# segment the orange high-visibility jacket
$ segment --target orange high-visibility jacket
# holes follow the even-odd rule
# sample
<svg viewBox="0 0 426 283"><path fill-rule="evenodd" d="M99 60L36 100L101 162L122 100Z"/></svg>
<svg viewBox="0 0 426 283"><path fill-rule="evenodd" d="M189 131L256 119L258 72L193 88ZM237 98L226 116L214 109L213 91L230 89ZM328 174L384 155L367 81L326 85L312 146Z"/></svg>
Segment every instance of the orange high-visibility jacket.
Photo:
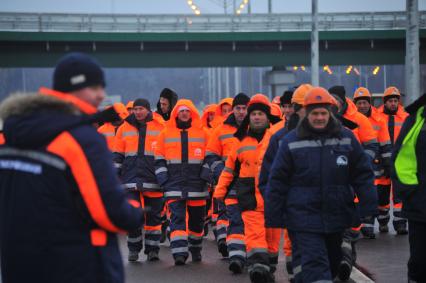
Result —
<svg viewBox="0 0 426 283"><path fill-rule="evenodd" d="M372 124L366 116L358 112L358 111L355 105L350 99L346 98L347 105L347 109L343 116L345 118L357 124L359 126L352 130L355 136L362 145L366 153L374 160L378 154L379 149L378 148L377 132L373 128Z"/></svg>
<svg viewBox="0 0 426 283"><path fill-rule="evenodd" d="M282 120L271 126L270 130L272 135L279 131L280 130L285 127L286 121L286 120L285 116L282 116Z"/></svg>
<svg viewBox="0 0 426 283"><path fill-rule="evenodd" d="M97 131L103 135L106 138L108 147L111 151L114 151L114 144L115 136L117 128L111 123L105 123L105 124L98 128Z"/></svg>
<svg viewBox="0 0 426 283"><path fill-rule="evenodd" d="M382 177L385 174L384 169L385 167L389 168L392 148L390 139L389 134L387 123L383 116L380 114L376 108L372 106L371 109L371 113L368 118L377 134L379 145L379 151L380 155L378 156L376 161L377 165L375 169L375 177L378 178Z"/></svg>
<svg viewBox="0 0 426 283"><path fill-rule="evenodd" d="M116 166L119 170L119 174L125 188L130 189L138 189L144 191L162 191L157 182L154 166L154 152L159 134L164 127L163 120L151 114L148 118L146 124L140 124L132 113L118 129L116 134L114 146L114 161Z"/></svg>
<svg viewBox="0 0 426 283"><path fill-rule="evenodd" d="M242 210L253 210L264 211L264 201L256 182L259 174L263 157L271 136L270 130L266 130L263 138L259 143L255 138L248 135L241 140L237 140L227 160L214 193L214 198L225 198L226 205L234 204L236 199ZM230 186L235 178L235 184L231 189Z"/></svg>
<svg viewBox="0 0 426 283"><path fill-rule="evenodd" d="M214 129L208 122L208 119L209 113L213 112L214 113L216 112L217 104L210 104L212 105L207 105L203 111L203 113L201 119L202 124L204 128L207 132L209 135L209 139L212 134Z"/></svg>
<svg viewBox="0 0 426 283"><path fill-rule="evenodd" d="M215 128L221 125L227 117L227 115L224 115L222 112L222 105L227 104L231 105L232 107L233 98L225 98L221 100L216 109L215 117L211 124L212 127Z"/></svg>
<svg viewBox="0 0 426 283"><path fill-rule="evenodd" d="M388 125L389 135L391 138L391 142L393 145L396 141L400 133L403 124L405 120L409 115L403 108L400 104L397 111L395 115L391 115L395 117L394 118L394 122L392 123L391 124L390 116L384 112L384 105L383 105L378 108L379 113L384 117Z"/></svg>
<svg viewBox="0 0 426 283"><path fill-rule="evenodd" d="M166 126L157 139L157 146L155 152L155 172L159 183L164 189L164 196L168 199L206 199L209 195L205 181L200 178L200 174L203 160L205 155L205 150L208 138L208 134L202 126L200 118L197 110L191 101L186 99L180 99L171 112L171 117ZM190 129L178 129L176 121L179 107L183 105L190 109L192 120Z"/></svg>
<svg viewBox="0 0 426 283"><path fill-rule="evenodd" d="M203 170L201 175L203 179L210 183L217 183L220 175L224 167L224 163L230 154L233 147L237 140L234 135L238 127L234 115L230 114L223 124L219 126L215 129L211 135L208 143L206 149L206 154L204 162Z"/></svg>

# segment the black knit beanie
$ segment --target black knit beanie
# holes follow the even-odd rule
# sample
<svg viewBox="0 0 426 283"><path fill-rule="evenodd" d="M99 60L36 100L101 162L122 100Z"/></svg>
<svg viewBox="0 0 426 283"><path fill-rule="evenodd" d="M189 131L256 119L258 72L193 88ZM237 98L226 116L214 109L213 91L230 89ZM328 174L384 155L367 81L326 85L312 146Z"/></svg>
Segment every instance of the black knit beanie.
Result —
<svg viewBox="0 0 426 283"><path fill-rule="evenodd" d="M145 108L149 111L151 111L151 109L150 104L148 100L141 98L139 98L135 100L133 104L133 107L140 106L141 106Z"/></svg>
<svg viewBox="0 0 426 283"><path fill-rule="evenodd" d="M62 92L72 92L91 86L101 86L105 87L105 80L103 71L97 61L88 55L81 53L70 53L60 59L55 68L53 76L53 89Z"/></svg>

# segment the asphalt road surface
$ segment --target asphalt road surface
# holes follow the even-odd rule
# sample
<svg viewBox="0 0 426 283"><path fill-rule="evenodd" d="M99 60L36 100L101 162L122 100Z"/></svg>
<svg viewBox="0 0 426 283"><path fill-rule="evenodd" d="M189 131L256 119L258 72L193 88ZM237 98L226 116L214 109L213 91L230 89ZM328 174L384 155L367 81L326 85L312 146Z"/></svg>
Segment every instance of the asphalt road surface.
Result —
<svg viewBox="0 0 426 283"><path fill-rule="evenodd" d="M211 232L204 240L202 255L204 260L200 263L192 263L189 257L186 266L174 266L174 262L167 242L161 246L160 257L160 261L156 262L147 262L145 254L141 253L139 261L135 263L129 263L127 260L127 249L124 236L120 240L121 245L126 274L126 282L131 283L143 282L146 283L170 282L177 283L228 283L250 282L247 271L240 275L232 275L228 268L228 260L222 259L216 248L216 245ZM374 240L363 239L358 242L358 260L357 262L360 266L360 270L374 278L375 282L399 283L406 282L407 269L406 265L409 255L408 236L397 236L391 228L389 234L381 234L377 233L377 238ZM280 255L279 263L276 274L276 282L288 282L284 264L284 256ZM354 271L350 282L364 283L373 281L366 280L366 277L356 271Z"/></svg>

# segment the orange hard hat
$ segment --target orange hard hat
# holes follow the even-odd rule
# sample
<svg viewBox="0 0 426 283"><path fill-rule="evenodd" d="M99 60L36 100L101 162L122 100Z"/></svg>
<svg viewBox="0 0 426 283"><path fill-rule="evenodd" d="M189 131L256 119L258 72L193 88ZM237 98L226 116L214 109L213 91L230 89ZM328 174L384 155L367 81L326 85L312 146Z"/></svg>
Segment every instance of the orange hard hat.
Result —
<svg viewBox="0 0 426 283"><path fill-rule="evenodd" d="M281 109L279 105L274 103L272 103L270 104L271 110L271 114L280 118L281 118L282 114Z"/></svg>
<svg viewBox="0 0 426 283"><path fill-rule="evenodd" d="M353 97L355 101L358 98L364 97L367 98L371 98L371 94L367 88L363 87L360 87L356 89L354 93L354 97Z"/></svg>
<svg viewBox="0 0 426 283"><path fill-rule="evenodd" d="M294 92L291 101L291 103L295 103L297 104L304 105L304 103L305 97L308 93L313 87L309 84L301 84Z"/></svg>
<svg viewBox="0 0 426 283"><path fill-rule="evenodd" d="M124 105L123 103L114 103L113 106L114 109L120 117L122 119L123 119L127 118L129 114L127 109Z"/></svg>
<svg viewBox="0 0 426 283"><path fill-rule="evenodd" d="M267 97L263 94L257 93L259 94L256 94L252 97L251 98L248 104L248 107L253 104L259 103L264 104L270 107L270 103L268 97Z"/></svg>
<svg viewBox="0 0 426 283"><path fill-rule="evenodd" d="M126 108L128 109L133 108L133 105L134 101L130 101L126 104Z"/></svg>
<svg viewBox="0 0 426 283"><path fill-rule="evenodd" d="M389 87L385 89L383 97L396 96L400 97L401 96L400 92L397 87L392 86L390 87Z"/></svg>
<svg viewBox="0 0 426 283"><path fill-rule="evenodd" d="M327 90L321 87L315 87L310 90L307 94L304 101L304 105L305 107L310 105L319 104L327 104L334 105L336 104L336 100L331 96Z"/></svg>

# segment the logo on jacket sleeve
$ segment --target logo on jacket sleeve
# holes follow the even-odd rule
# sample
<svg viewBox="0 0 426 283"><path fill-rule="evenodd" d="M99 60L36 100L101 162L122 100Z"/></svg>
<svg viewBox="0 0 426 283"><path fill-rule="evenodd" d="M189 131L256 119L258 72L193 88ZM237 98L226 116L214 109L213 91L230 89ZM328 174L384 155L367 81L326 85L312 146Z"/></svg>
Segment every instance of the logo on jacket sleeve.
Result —
<svg viewBox="0 0 426 283"><path fill-rule="evenodd" d="M348 160L346 156L342 155L340 155L339 157L338 155L336 162L337 166L347 166L348 164Z"/></svg>
<svg viewBox="0 0 426 283"><path fill-rule="evenodd" d="M194 156L197 157L202 157L202 149L200 148L196 148L194 151Z"/></svg>

